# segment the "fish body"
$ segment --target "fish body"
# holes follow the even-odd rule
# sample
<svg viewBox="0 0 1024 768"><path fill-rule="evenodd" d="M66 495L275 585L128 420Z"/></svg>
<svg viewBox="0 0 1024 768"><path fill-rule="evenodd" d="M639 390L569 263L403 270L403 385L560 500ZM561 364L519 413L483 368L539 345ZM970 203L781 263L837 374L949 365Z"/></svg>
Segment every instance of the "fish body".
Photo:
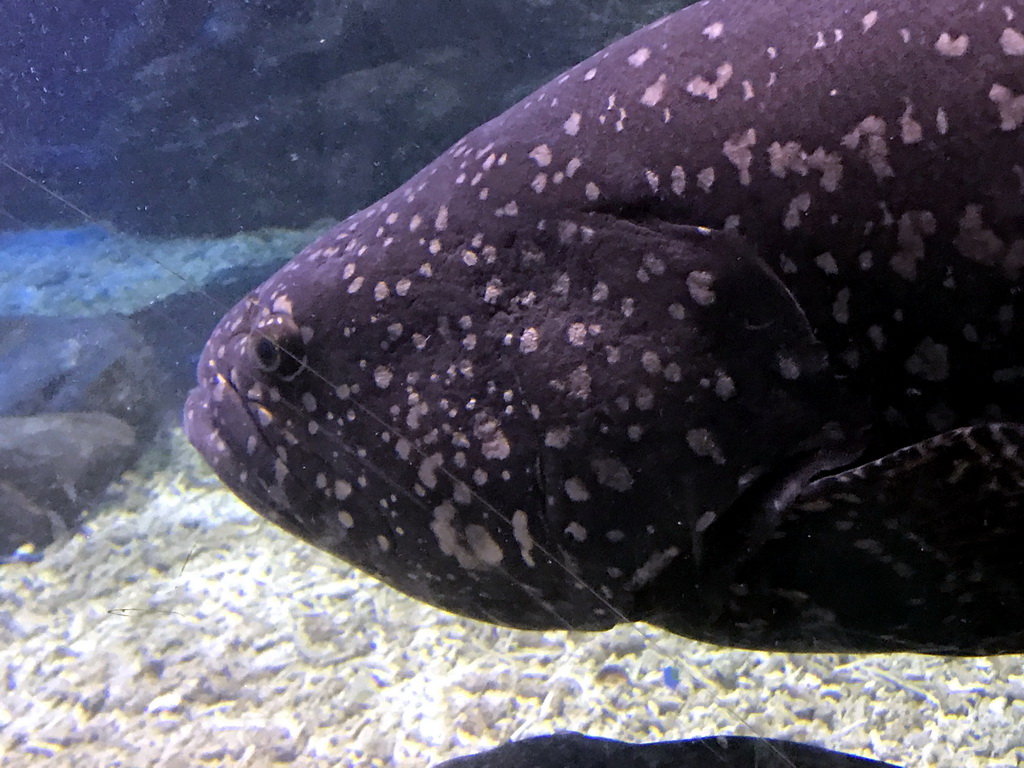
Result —
<svg viewBox="0 0 1024 768"><path fill-rule="evenodd" d="M897 768L891 764L858 757L796 742L750 737L722 736L644 744L633 744L571 732L562 732L554 735L535 737L505 744L497 748L473 755L454 759L438 764L436 768L557 768L570 765L580 768L695 768L712 765L728 768Z"/></svg>
<svg viewBox="0 0 1024 768"><path fill-rule="evenodd" d="M229 487L266 518L412 596L460 614L517 627L601 629L622 621L647 620L682 634L729 645L763 648L974 653L1024 650L1022 483L1024 340L1020 291L1024 251L1024 6L947 0L707 1L664 18L603 50L472 132L396 191L328 231L229 312L207 343L184 415L187 435Z"/></svg>

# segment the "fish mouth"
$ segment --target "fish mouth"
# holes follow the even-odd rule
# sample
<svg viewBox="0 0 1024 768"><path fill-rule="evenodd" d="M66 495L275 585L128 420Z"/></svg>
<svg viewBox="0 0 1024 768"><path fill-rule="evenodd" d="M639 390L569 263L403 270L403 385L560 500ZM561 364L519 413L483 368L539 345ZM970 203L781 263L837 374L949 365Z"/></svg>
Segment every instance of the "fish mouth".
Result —
<svg viewBox="0 0 1024 768"><path fill-rule="evenodd" d="M185 403L183 415L183 427L186 438L225 483L237 491L242 484L238 458L240 450L244 450L249 435L259 434L238 394L232 387L220 384L212 388L208 383L202 382L190 391ZM240 423L244 425L244 429L237 428ZM258 439L261 446L264 440Z"/></svg>
<svg viewBox="0 0 1024 768"><path fill-rule="evenodd" d="M190 391L184 407L183 428L187 439L206 461L223 484L248 506L272 522L307 540L315 542L321 533L311 512L317 508L314 491L285 474L277 477L282 461L262 427L254 408L260 407L260 402L246 396L231 380L231 376L214 369Z"/></svg>
<svg viewBox="0 0 1024 768"><path fill-rule="evenodd" d="M224 483L252 506L255 500L248 489L252 485L246 468L257 466L270 455L270 447L244 395L232 380L231 369L213 363L209 344L202 357L197 375L197 384L188 394L183 411L183 429L186 437ZM240 346L240 334L234 334L225 346L233 352Z"/></svg>

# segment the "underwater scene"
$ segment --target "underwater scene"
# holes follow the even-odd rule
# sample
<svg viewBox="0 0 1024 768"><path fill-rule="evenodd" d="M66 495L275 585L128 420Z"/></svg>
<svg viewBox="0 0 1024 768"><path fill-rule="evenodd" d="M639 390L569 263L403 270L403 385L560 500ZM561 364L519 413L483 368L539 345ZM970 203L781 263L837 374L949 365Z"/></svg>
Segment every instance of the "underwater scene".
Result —
<svg viewBox="0 0 1024 768"><path fill-rule="evenodd" d="M63 0L6 7L0 63L0 766L353 766L409 768L1011 768L1024 762L1024 1L951 0L600 0L109 0Z"/></svg>

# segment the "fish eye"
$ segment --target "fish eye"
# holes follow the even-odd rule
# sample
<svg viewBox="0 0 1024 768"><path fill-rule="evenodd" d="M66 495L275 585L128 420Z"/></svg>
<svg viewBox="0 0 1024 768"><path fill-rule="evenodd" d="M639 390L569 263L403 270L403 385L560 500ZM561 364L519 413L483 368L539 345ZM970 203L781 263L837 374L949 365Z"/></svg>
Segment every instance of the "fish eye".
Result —
<svg viewBox="0 0 1024 768"><path fill-rule="evenodd" d="M281 353L279 349L270 339L265 336L261 336L254 341L253 350L258 365L261 370L265 372L274 372L280 363Z"/></svg>
<svg viewBox="0 0 1024 768"><path fill-rule="evenodd" d="M287 380L296 375L305 363L305 348L298 329L289 323L268 325L254 329L248 338L248 349L250 357L257 369L264 373L273 373Z"/></svg>

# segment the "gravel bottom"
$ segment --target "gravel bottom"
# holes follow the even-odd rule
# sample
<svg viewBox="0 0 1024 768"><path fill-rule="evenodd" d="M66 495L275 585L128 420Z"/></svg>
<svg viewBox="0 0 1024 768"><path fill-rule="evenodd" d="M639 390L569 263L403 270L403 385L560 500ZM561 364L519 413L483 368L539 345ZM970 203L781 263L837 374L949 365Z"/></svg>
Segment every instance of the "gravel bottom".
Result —
<svg viewBox="0 0 1024 768"><path fill-rule="evenodd" d="M0 573L0 766L169 766L425 766L451 756L476 752L510 739L567 729L630 741L653 741L729 733L778 737L806 741L907 766L1014 767L1024 761L1024 656L961 660L900 654L881 656L770 654L726 650L681 639L643 625L625 625L603 633L513 631L455 617L411 600L267 524L226 492L176 432L166 468L129 474L81 534L48 548L41 563L5 565ZM666 681L666 666L679 672L675 688Z"/></svg>

